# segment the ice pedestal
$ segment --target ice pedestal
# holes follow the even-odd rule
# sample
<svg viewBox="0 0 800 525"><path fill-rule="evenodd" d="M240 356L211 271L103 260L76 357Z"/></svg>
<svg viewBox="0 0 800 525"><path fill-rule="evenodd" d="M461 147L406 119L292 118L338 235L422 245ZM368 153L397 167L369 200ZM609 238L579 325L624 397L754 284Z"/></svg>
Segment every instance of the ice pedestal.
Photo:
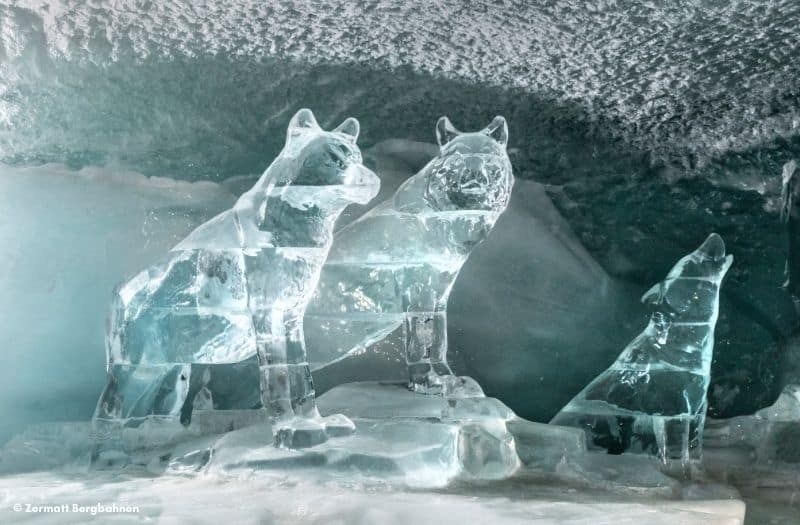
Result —
<svg viewBox="0 0 800 525"><path fill-rule="evenodd" d="M507 425L516 418L511 410L496 399L479 396L453 398L415 393L404 384L366 382L340 385L317 399L320 414L341 414L342 421L352 421L356 431L313 444L297 443L292 446L276 447L264 439L271 434L267 422L218 436L186 442L173 450L167 469L172 472L203 471L240 475L312 468L320 478L346 476L348 480L364 479L393 482L412 487L442 487L457 479L503 480L515 473L522 463L518 454L515 440Z"/></svg>
<svg viewBox="0 0 800 525"><path fill-rule="evenodd" d="M588 452L584 430L522 420L500 401L482 394L453 397L422 394L410 390L406 383L359 382L336 386L316 400L322 418L297 420L289 426L294 430L275 445L271 436L279 436L266 417L254 419L255 412L232 413L228 411L199 412L188 429L163 422L161 427L152 420L138 429L127 429L124 445L130 452L120 457L108 453L102 460L110 466L131 465L156 473L191 474L200 472L223 476L307 478L349 483L375 483L418 488L452 487L455 482L495 481L519 479L650 497L681 497L681 483L663 473L654 459L635 455L614 456ZM326 420L331 427L323 429L327 439L317 439ZM465 384L473 384L469 378L461 378Z"/></svg>
<svg viewBox="0 0 800 525"><path fill-rule="evenodd" d="M278 448L264 445L265 430L255 427L239 430L211 440L188 443L174 451L169 467L172 472L198 471L237 476L280 474L311 468L315 477L351 482L385 482L419 488L454 486L454 482L520 480L532 483L556 484L637 496L680 498L683 490L681 482L663 473L656 459L634 455L612 456L587 451L586 434L580 429L532 422L521 419L499 400L483 396L450 397L421 394L409 390L405 383L360 382L337 386L317 399L320 413L342 414L356 425L353 435L331 439L315 446L299 449Z"/></svg>
<svg viewBox="0 0 800 525"><path fill-rule="evenodd" d="M407 425L418 430L413 434L422 446L438 445L447 458L447 471L462 477L485 479L500 479L510 476L520 465L513 436L506 424L517 416L500 401L480 394L462 397L452 397L421 394L411 391L403 384L363 382L340 385L319 398L319 406L322 413L340 413L355 421L357 429L366 428L369 433L381 428ZM471 385L470 391L480 388L470 378L462 378L461 384Z"/></svg>

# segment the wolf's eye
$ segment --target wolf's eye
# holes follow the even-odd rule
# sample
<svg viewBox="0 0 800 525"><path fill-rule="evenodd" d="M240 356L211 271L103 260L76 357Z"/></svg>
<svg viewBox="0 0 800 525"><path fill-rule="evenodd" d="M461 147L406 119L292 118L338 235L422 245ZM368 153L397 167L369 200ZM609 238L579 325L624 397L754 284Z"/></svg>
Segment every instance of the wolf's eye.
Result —
<svg viewBox="0 0 800 525"><path fill-rule="evenodd" d="M341 170L346 169L347 164L347 160L349 152L343 145L337 145L329 147L329 161L331 165Z"/></svg>
<svg viewBox="0 0 800 525"><path fill-rule="evenodd" d="M329 160L332 166L342 170L346 169L346 163L344 159L335 153L331 153L329 156Z"/></svg>

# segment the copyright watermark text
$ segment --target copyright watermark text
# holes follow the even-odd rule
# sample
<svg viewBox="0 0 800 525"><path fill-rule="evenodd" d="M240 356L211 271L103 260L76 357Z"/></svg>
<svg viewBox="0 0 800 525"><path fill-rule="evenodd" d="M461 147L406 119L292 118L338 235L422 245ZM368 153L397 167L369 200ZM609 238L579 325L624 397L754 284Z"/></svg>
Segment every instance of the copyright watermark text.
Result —
<svg viewBox="0 0 800 525"><path fill-rule="evenodd" d="M99 503L93 504L87 504L69 503L51 505L47 504L19 503L15 503L12 507L14 512L25 513L40 513L44 514L53 513L67 513L88 514L94 516L101 514L122 514L129 513L134 514L140 512L138 505L112 503L108 504Z"/></svg>

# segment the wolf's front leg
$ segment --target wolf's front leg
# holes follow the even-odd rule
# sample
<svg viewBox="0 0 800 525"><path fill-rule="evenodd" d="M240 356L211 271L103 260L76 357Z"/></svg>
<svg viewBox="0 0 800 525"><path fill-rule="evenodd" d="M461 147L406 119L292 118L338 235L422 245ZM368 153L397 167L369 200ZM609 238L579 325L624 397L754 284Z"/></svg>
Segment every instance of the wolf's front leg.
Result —
<svg viewBox="0 0 800 525"><path fill-rule="evenodd" d="M308 363L302 327L302 310L272 313L272 325L270 333L259 344L259 362L261 381L262 401L272 421L274 444L279 447L292 448L310 447L323 442L329 438L352 433L355 427L351 421L342 415L322 417L316 406L313 380Z"/></svg>
<svg viewBox="0 0 800 525"><path fill-rule="evenodd" d="M405 351L409 377L409 388L418 393L456 397L484 396L483 391L472 378L455 376L447 362L447 343L446 312L441 312L410 312L406 314L404 327Z"/></svg>
<svg viewBox="0 0 800 525"><path fill-rule="evenodd" d="M446 335L446 317L444 312L427 313L423 312L410 312L406 314L404 327L405 351L409 377L409 388L420 393L437 394L442 394L440 376L453 375L446 361L447 340Z"/></svg>
<svg viewBox="0 0 800 525"><path fill-rule="evenodd" d="M302 323L302 309L284 310L274 310L261 312L254 316L256 327L258 356L260 369L262 401L272 420L277 423L295 418L319 418L315 403L313 382L307 362Z"/></svg>

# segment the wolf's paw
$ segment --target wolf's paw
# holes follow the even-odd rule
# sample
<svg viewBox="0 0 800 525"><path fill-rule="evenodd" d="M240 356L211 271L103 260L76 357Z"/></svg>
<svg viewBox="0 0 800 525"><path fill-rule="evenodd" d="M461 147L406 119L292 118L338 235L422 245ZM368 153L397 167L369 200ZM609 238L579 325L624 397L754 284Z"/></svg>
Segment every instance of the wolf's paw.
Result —
<svg viewBox="0 0 800 525"><path fill-rule="evenodd" d="M473 379L467 376L457 376L452 374L440 375L430 372L422 383L413 383L409 385L410 389L417 393L431 395L440 395L444 397L456 398L479 397L484 397L485 395L479 384Z"/></svg>
<svg viewBox="0 0 800 525"><path fill-rule="evenodd" d="M277 424L274 433L274 445L279 448L296 449L313 447L325 442L330 438L346 436L355 432L355 425L346 416L339 414L334 414L326 417L304 418L297 418Z"/></svg>

